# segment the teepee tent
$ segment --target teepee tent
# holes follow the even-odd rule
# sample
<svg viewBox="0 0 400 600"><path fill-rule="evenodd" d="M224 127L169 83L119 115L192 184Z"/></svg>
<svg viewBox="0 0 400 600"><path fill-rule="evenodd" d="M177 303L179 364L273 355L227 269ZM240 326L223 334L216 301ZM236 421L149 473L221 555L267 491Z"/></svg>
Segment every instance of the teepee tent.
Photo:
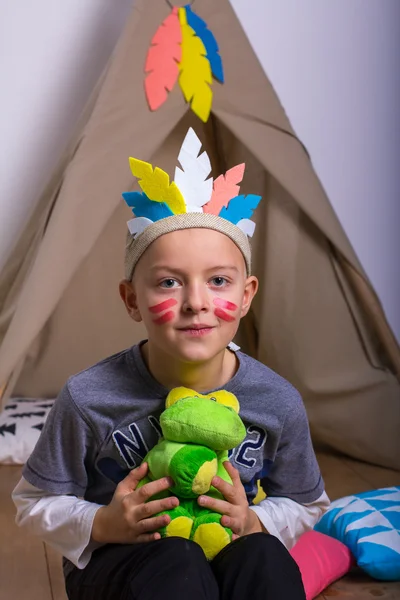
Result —
<svg viewBox="0 0 400 600"><path fill-rule="evenodd" d="M395 468L400 466L400 352L377 297L344 232L313 169L306 149L296 136L228 1L197 0L195 10L207 23L217 39L224 62L225 83L213 82L212 113L205 124L193 113L176 86L158 111L149 110L143 87L145 57L155 31L171 10L166 0L137 1L115 51L82 116L77 131L4 268L0 279L0 383L3 401L10 395L55 397L68 376L146 337L143 328L130 321L118 296L118 282L122 277L126 223L131 213L121 200L121 192L133 188L127 157L138 156L173 174L179 149L189 125L193 127L211 157L214 176L243 161L247 165L242 189L261 194L264 199L256 214L257 228L253 239L254 273L260 278L260 289L250 315L243 321L237 342L247 351L291 381L304 397L315 442L326 444L357 458Z"/></svg>

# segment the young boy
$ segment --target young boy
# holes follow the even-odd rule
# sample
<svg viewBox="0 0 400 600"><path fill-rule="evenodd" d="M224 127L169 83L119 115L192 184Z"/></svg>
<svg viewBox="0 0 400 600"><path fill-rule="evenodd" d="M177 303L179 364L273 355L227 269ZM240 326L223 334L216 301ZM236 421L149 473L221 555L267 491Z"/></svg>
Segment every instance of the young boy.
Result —
<svg viewBox="0 0 400 600"><path fill-rule="evenodd" d="M304 531L311 528L329 505L312 446L304 405L296 390L285 380L254 359L234 349L230 343L257 290L258 281L251 273L251 257L247 236L239 225L206 211L172 214L144 223L139 217L128 223L135 234L129 236L125 260L126 278L120 285L120 295L132 320L145 323L149 339L101 362L68 380L49 416L37 445L24 468L23 477L12 495L17 508L17 523L43 538L63 555L68 597L72 600L150 599L233 600L253 599L298 600L305 598L299 570L287 551ZM205 393L224 388L237 396L248 435L225 465L232 479L232 486L214 477L213 484L223 495L224 501L201 496L198 502L223 515L221 523L233 530L234 540L209 564L198 544L179 538L161 538L156 530L169 523L169 517L155 515L178 504L177 498L151 499L172 484L168 478L151 482L136 490L139 481L147 475L147 465L141 463L148 450L156 444L160 434L159 419L169 390L180 385ZM256 495L259 480L268 497L256 506L249 506ZM176 206L168 193L160 190L160 199L166 207ZM132 194L126 201L153 202L148 196ZM153 214L156 207L148 204Z"/></svg>

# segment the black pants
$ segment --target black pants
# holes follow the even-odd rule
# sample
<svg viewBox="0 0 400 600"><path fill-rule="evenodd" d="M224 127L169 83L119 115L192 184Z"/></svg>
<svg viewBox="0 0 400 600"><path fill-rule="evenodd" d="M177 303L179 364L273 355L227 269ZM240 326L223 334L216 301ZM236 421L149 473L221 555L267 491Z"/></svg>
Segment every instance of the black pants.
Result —
<svg viewBox="0 0 400 600"><path fill-rule="evenodd" d="M89 564L82 570L75 569L67 576L66 585L69 600L264 600L305 600L305 594L299 569L287 550L275 537L262 533L241 537L222 550L212 562L208 563L201 548L195 543L177 537L164 539L146 544L126 545L107 545L95 551Z"/></svg>

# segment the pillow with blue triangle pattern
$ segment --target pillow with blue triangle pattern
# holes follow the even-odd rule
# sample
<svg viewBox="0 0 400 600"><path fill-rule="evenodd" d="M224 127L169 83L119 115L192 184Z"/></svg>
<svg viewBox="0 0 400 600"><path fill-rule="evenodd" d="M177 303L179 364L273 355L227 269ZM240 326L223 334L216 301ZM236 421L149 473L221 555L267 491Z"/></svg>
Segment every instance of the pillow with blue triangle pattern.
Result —
<svg viewBox="0 0 400 600"><path fill-rule="evenodd" d="M330 508L315 526L315 530L335 538L345 544L351 551L360 567L375 579L391 581L400 581L400 487L388 487L345 497L332 502Z"/></svg>

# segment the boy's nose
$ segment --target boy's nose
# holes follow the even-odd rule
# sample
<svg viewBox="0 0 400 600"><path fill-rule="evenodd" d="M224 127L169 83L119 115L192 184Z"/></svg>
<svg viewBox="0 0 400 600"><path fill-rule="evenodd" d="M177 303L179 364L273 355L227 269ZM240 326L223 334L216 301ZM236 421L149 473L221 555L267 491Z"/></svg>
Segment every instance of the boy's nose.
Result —
<svg viewBox="0 0 400 600"><path fill-rule="evenodd" d="M186 296L182 307L185 312L189 312L196 314L201 312L208 311L209 307L209 300L207 290L202 288L202 286L191 286L187 290Z"/></svg>

